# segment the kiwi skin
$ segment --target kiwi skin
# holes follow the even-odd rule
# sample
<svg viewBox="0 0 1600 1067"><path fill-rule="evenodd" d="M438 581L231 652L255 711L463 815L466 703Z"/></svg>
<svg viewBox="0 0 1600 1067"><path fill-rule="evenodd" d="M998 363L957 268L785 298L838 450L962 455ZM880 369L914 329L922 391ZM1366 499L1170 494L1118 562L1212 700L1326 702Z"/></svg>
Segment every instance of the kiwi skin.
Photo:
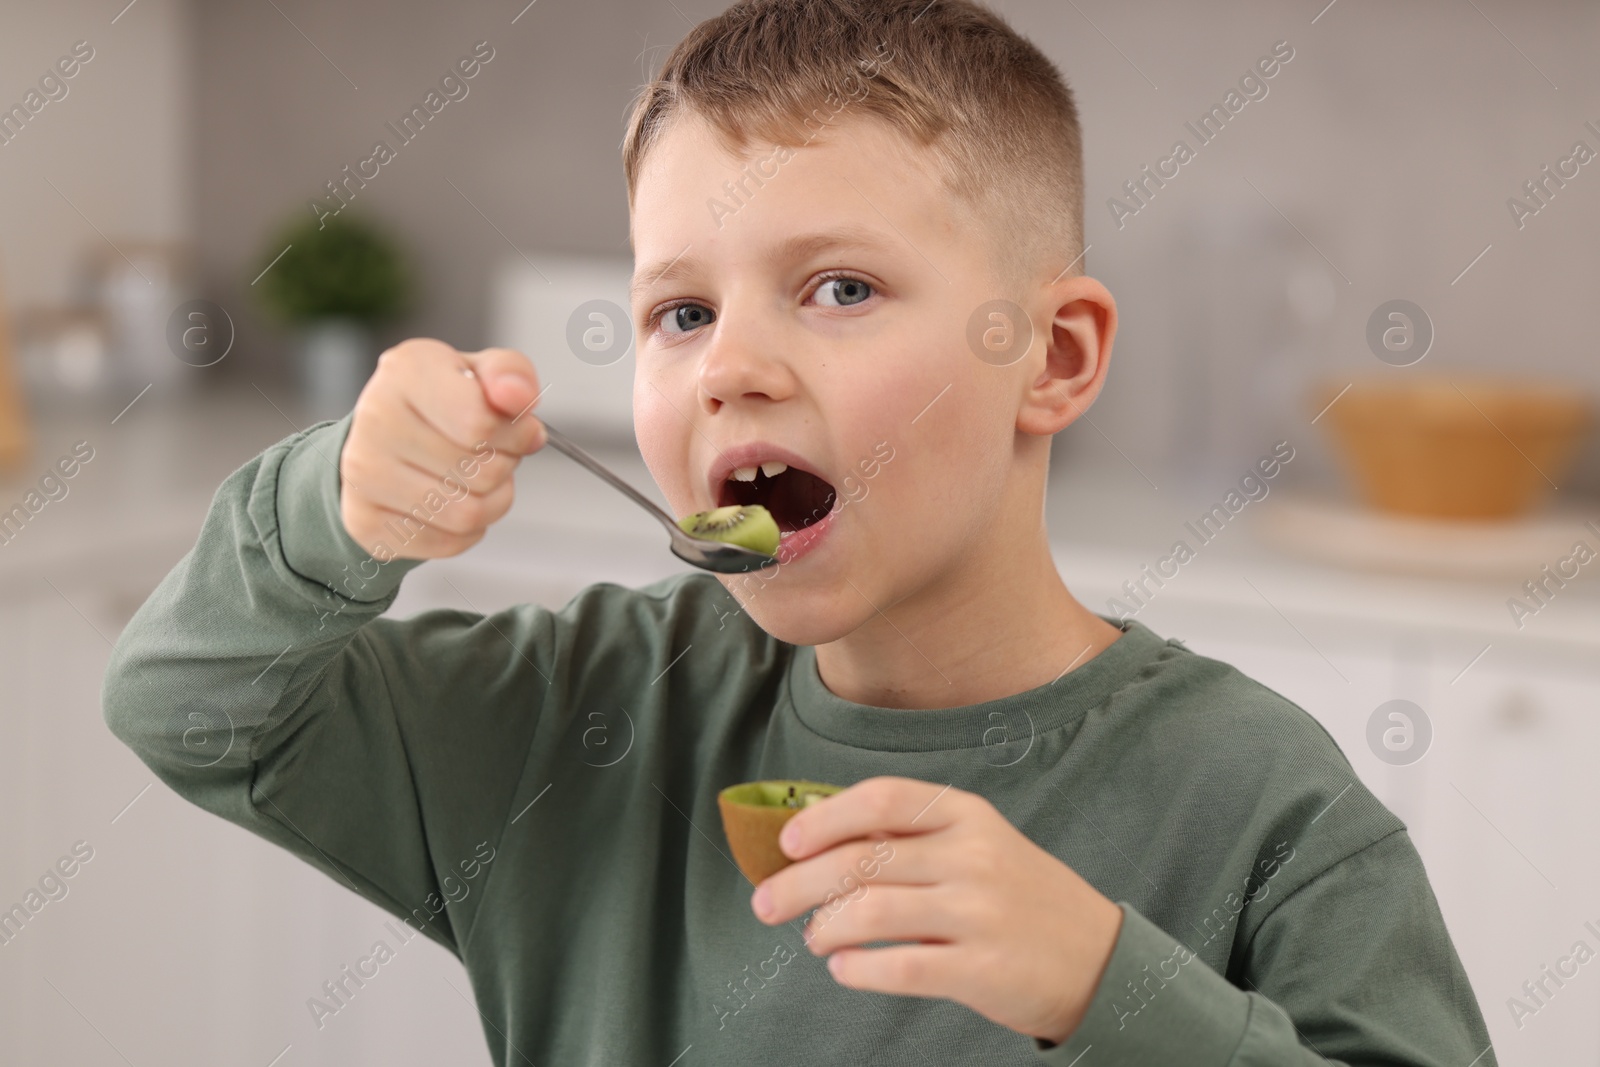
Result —
<svg viewBox="0 0 1600 1067"><path fill-rule="evenodd" d="M717 797L725 832L736 863L753 886L794 862L779 848L778 837L784 825L803 808L841 791L844 787L804 780L768 780L737 784L723 789Z"/></svg>
<svg viewBox="0 0 1600 1067"><path fill-rule="evenodd" d="M678 520L678 526L693 537L738 545L769 556L776 555L780 540L780 532L775 519L765 507L760 505L728 505L710 511L695 513Z"/></svg>

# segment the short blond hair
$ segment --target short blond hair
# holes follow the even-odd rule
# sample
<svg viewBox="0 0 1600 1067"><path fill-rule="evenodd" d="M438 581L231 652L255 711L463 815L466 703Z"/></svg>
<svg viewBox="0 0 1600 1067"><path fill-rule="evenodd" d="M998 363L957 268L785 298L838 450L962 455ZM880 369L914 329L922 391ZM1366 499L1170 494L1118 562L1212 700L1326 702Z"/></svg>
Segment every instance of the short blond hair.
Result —
<svg viewBox="0 0 1600 1067"><path fill-rule="evenodd" d="M1006 278L1024 277L1050 264L1082 270L1083 200L1081 136L1072 92L1055 65L996 14L969 0L740 0L722 14L698 23L674 48L635 102L621 151L631 209L643 159L675 115L685 111L703 117L738 151L754 141L796 148L853 114L875 116L912 141L935 151L947 189L976 208L993 229L997 267Z"/></svg>

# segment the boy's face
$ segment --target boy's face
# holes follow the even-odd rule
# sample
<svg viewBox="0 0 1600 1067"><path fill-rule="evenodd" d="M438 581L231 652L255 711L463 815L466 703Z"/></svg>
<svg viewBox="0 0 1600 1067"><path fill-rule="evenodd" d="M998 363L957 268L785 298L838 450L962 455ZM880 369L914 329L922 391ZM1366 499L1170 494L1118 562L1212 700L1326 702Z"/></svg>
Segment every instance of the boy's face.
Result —
<svg viewBox="0 0 1600 1067"><path fill-rule="evenodd" d="M942 187L931 154L874 120L851 120L797 150L752 145L736 156L702 119L680 114L648 154L638 179L632 222L636 269L632 311L638 338L634 407L637 439L651 472L678 516L736 502L768 505L785 534L777 568L721 579L763 629L792 644L822 644L846 636L880 611L942 585L947 592L1003 547L1020 489L1013 466L1019 405L1042 364L1031 357L1004 369L978 359L968 342L969 321L981 303L1004 297L1028 304L1022 293L1001 292L991 270L992 232ZM728 468L745 468L786 456L791 469L750 483L727 479ZM1034 487L1030 532L1038 529L1040 503ZM653 269L668 264L673 273L657 281Z"/></svg>

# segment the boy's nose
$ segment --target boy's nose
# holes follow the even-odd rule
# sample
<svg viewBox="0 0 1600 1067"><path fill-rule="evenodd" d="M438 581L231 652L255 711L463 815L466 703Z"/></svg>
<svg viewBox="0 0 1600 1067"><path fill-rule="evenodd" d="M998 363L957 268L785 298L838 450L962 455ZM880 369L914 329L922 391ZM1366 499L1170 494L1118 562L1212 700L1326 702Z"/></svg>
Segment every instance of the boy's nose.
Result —
<svg viewBox="0 0 1600 1067"><path fill-rule="evenodd" d="M752 400L779 401L793 395L795 388L794 372L770 333L747 323L742 324L725 312L713 326L715 333L703 351L699 371L699 390L702 407L709 413L715 413L722 405Z"/></svg>

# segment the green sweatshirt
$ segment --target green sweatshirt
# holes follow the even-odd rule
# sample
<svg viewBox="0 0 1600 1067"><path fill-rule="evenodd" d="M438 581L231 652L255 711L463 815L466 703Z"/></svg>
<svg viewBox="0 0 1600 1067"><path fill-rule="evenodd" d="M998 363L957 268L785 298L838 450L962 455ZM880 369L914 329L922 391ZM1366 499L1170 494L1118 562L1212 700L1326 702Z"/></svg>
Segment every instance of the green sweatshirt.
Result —
<svg viewBox="0 0 1600 1067"><path fill-rule="evenodd" d="M813 648L782 643L756 627L714 577L692 572L637 590L597 583L557 612L526 604L492 615L434 609L403 620L382 617L414 561L374 564L339 520L337 463L349 416L284 439L231 475L218 490L197 542L136 614L118 641L103 684L107 724L180 796L287 849L458 955L470 976L495 1065L1025 1065L1493 1065L1486 1029L1407 830L1359 781L1328 733L1298 707L1234 671L1130 622L1110 648L1051 684L979 705L931 710L882 709L844 701L823 686ZM880 774L917 778L973 791L1123 909L1122 931L1086 1018L1066 1042L1052 1048L949 1001L866 993L839 986L801 939L804 919L768 928L750 910L752 888L732 863L714 799L722 786L762 778L806 778L846 785Z"/></svg>

